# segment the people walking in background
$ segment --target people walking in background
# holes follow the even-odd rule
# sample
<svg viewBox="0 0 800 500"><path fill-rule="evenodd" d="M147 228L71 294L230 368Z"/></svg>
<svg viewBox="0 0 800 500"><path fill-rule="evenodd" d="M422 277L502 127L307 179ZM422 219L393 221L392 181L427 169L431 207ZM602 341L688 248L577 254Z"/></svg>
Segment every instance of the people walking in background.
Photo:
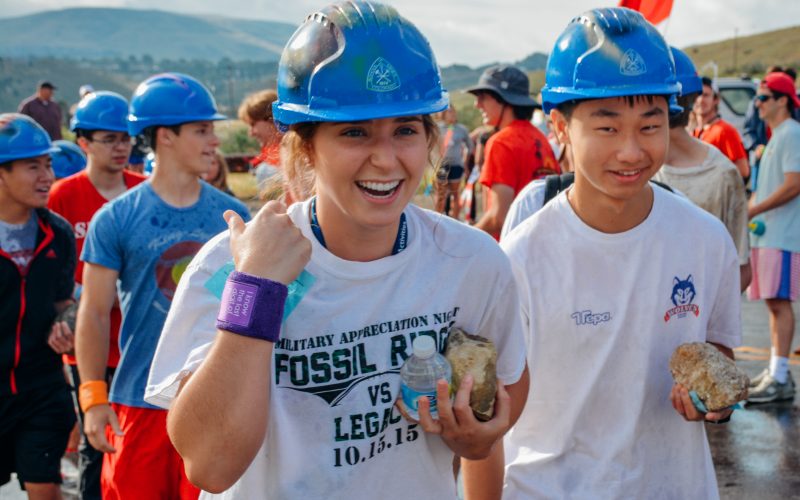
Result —
<svg viewBox="0 0 800 500"><path fill-rule="evenodd" d="M1 114L0 119L0 340L0 485L7 483L13 471L31 499L61 499L60 462L75 422L75 415L64 376L61 355L73 349L73 333L65 322L57 320L57 315L72 305L73 277L76 263L75 246L72 229L64 219L45 208L49 190L54 180L49 155L55 151L46 131L31 118L20 114Z"/></svg>
<svg viewBox="0 0 800 500"><path fill-rule="evenodd" d="M785 73L776 72L766 75L758 90L756 100L759 116L771 130L771 136L762 154L756 187L750 202L748 217L764 226L760 234L751 234L753 277L747 296L752 300L765 299L769 314L771 349L770 366L752 381L748 402L761 403L791 399L795 393L795 383L788 368L791 346L794 335L795 321L792 303L800 297L800 123L792 119L794 113L800 106L793 81Z"/></svg>
<svg viewBox="0 0 800 500"><path fill-rule="evenodd" d="M226 227L222 214L229 209L249 220L248 210L242 203L199 180L211 167L219 141L214 131L214 121L226 118L217 112L215 101L206 87L190 76L176 73L160 73L140 83L129 105L129 132L154 150L157 165L149 179L103 206L92 219L81 255L84 262L83 287L77 323L76 348L80 382L80 405L85 414L84 430L93 447L104 453L100 491L105 500L136 498L196 499L200 492L186 480L183 464L166 434L166 412L143 401L146 380L160 333L178 284L188 264L205 242ZM118 292L123 319L119 335L120 357L109 394L106 378L111 314ZM118 133L115 138L107 138L105 146L113 148L128 141L120 156L126 159L130 150L128 134Z"/></svg>
<svg viewBox="0 0 800 500"><path fill-rule="evenodd" d="M460 219L461 207L461 184L464 178L465 166L468 155L472 153L474 145L466 127L458 122L456 110L452 106L442 112L442 122L440 126L440 163L438 167L437 180L436 201L435 211L446 214L456 219Z"/></svg>
<svg viewBox="0 0 800 500"><path fill-rule="evenodd" d="M261 149L259 154L251 160L251 164L255 171L258 188L260 193L266 186L266 181L280 171L280 143L282 135L275 125L273 117L272 104L277 98L277 92L273 89L267 89L248 95L242 102L238 110L238 118L249 126L249 135L259 142Z"/></svg>
<svg viewBox="0 0 800 500"><path fill-rule="evenodd" d="M227 180L229 172L229 169L225 158L219 150L215 151L211 169L200 177L214 187L228 195L233 196L234 194L230 189Z"/></svg>
<svg viewBox="0 0 800 500"><path fill-rule="evenodd" d="M541 101L563 143L571 145L575 170L574 183L513 230L500 244L511 260L520 291L531 379L527 407L504 441L506 469L503 498L510 500L538 498L669 498L716 499L720 497L703 422L724 422L733 410L703 413L694 407L687 388L675 383L667 365L676 347L687 342L710 343L730 358L741 340L739 269L735 246L722 223L684 198L648 182L662 165L669 149L669 102L680 90L668 45L659 33L640 13L624 8L594 9L574 18L555 43L548 60Z"/></svg>
<svg viewBox="0 0 800 500"><path fill-rule="evenodd" d="M697 205L721 220L730 234L737 250L740 268L740 287L743 292L751 282L751 273L746 191L736 166L716 148L691 136L686 129L693 104L702 89L702 82L690 58L681 49L671 48L676 67L677 78L682 87L678 103L684 109L679 114L670 114L669 123L670 131L669 136L670 146L664 165L653 178L681 192Z"/></svg>
<svg viewBox="0 0 800 500"><path fill-rule="evenodd" d="M86 155L86 169L57 182L51 191L48 207L66 219L72 227L75 237L77 255L81 255L92 218L104 205L145 180L144 176L126 169L132 146L128 130L128 102L122 95L107 91L89 92L81 101L71 121L70 128L76 135L78 144ZM80 492L82 500L101 499L100 485L103 453L95 449L83 433L84 414L80 406L77 393L81 384L75 355L64 355L64 361L67 366L83 437L79 449ZM108 353L103 380L110 385L120 357L118 337L122 316L118 301L114 300L108 316L109 329ZM83 279L83 261L79 261L75 273L76 290L75 299L80 298Z"/></svg>
<svg viewBox="0 0 800 500"><path fill-rule="evenodd" d="M62 139L62 114L59 104L52 99L54 92L58 88L48 81L41 81L38 85L37 92L33 95L20 103L18 110L19 113L27 115L31 117L45 129L52 140L57 140Z"/></svg>
<svg viewBox="0 0 800 500"><path fill-rule="evenodd" d="M750 168L748 158L738 131L729 123L721 118L718 108L720 96L715 83L709 77L702 77L702 91L698 96L693 106L694 115L697 120L696 127L693 132L693 136L716 147L735 164L742 178L746 181L750 175Z"/></svg>
<svg viewBox="0 0 800 500"><path fill-rule="evenodd" d="M499 65L485 69L477 85L467 90L476 96L476 106L482 113L484 123L499 130L486 143L485 161L481 169L480 181L485 187L484 203L485 209L481 218L475 223L475 227L485 231L498 239L509 208L515 196L532 180L561 171L546 138L530 121L534 110L538 103L529 96L529 81L526 74L515 66Z"/></svg>

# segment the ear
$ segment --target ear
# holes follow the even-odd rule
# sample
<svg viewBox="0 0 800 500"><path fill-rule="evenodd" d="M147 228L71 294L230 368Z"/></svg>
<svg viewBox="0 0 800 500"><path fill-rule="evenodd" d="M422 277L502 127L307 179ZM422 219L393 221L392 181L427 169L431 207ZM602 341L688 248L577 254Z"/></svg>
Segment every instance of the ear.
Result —
<svg viewBox="0 0 800 500"><path fill-rule="evenodd" d="M674 277L673 282L673 286L674 286L680 283L680 281L678 277Z"/></svg>
<svg viewBox="0 0 800 500"><path fill-rule="evenodd" d="M173 131L166 127L158 127L155 139L157 144L157 148L161 148L163 146L171 147L174 143L176 135Z"/></svg>
<svg viewBox="0 0 800 500"><path fill-rule="evenodd" d="M550 112L550 116L552 123L552 127L556 136L561 144L571 144L569 134L568 126L569 124L567 118L557 109L552 109Z"/></svg>
<svg viewBox="0 0 800 500"><path fill-rule="evenodd" d="M693 284L693 277L694 276L690 275L688 276L686 281Z"/></svg>
<svg viewBox="0 0 800 500"><path fill-rule="evenodd" d="M84 137L80 137L76 140L78 145L84 153L88 153L89 141Z"/></svg>

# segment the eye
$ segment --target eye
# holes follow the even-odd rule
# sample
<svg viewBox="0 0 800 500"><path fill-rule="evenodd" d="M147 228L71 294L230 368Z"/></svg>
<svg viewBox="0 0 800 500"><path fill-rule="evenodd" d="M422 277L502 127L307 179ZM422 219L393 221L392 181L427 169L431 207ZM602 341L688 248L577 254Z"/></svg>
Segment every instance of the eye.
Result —
<svg viewBox="0 0 800 500"><path fill-rule="evenodd" d="M396 132L397 135L409 136L418 134L419 132L416 127L407 125L406 125L399 127Z"/></svg>
<svg viewBox="0 0 800 500"><path fill-rule="evenodd" d="M358 127L345 128L345 129L341 131L340 135L346 137L364 137L367 135L365 129Z"/></svg>

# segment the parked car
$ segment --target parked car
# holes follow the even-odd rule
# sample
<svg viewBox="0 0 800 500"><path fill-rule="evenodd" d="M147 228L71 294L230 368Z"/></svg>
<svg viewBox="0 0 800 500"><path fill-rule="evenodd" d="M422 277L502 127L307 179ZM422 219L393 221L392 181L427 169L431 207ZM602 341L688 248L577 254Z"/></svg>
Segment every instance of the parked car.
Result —
<svg viewBox="0 0 800 500"><path fill-rule="evenodd" d="M747 78L741 78L723 77L716 80L720 95L719 108L719 113L721 118L735 126L741 135L743 135L743 127L745 114L756 93L759 81Z"/></svg>

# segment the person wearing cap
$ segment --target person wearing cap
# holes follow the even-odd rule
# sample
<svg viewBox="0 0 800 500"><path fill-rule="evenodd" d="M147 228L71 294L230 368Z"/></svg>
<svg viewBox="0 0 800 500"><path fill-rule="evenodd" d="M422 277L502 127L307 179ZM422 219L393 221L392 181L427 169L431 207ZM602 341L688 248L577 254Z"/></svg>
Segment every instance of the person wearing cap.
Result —
<svg viewBox="0 0 800 500"><path fill-rule="evenodd" d="M537 498L719 498L719 493L703 422L725 422L732 409L706 408L684 387L673 382L668 363L677 346L688 342L709 343L731 358L741 339L739 261L730 235L721 222L686 199L649 183L668 155L670 103L680 91L671 50L660 34L639 12L623 8L599 8L575 17L556 41L548 60L541 100L561 141L571 146L574 162L574 183L513 230L500 244L511 260L520 293L531 379L528 401L521 416L504 441L506 470L503 498L511 500Z"/></svg>
<svg viewBox="0 0 800 500"><path fill-rule="evenodd" d="M50 81L41 81L38 85L36 94L32 95L21 102L18 108L19 113L27 115L31 117L45 129L52 140L58 140L62 139L62 134L61 130L62 122L62 112L59 104L52 99L54 91L58 89Z"/></svg>
<svg viewBox="0 0 800 500"><path fill-rule="evenodd" d="M538 104L529 94L529 81L527 75L516 66L498 65L486 69L479 79L478 84L468 89L476 98L475 107L481 110L485 124L495 127L499 131L487 141L484 163L482 167L479 181L485 186L484 213L475 224L476 228L483 230L498 239L509 208L516 195L531 181L552 174L560 174L560 169L546 138L531 122L534 109Z"/></svg>
<svg viewBox="0 0 800 500"><path fill-rule="evenodd" d="M90 92L80 100L69 128L76 134L79 151L86 155L86 168L54 183L47 207L63 216L71 225L75 235L77 255L81 254L92 218L104 205L145 180L144 176L125 170L132 145L128 130L128 101L120 95L109 91ZM80 490L82 500L101 499L100 482L103 454L95 449L87 439L82 439L79 450ZM119 361L118 335L122 317L118 302L116 300L110 311L108 355L105 379L109 384ZM76 358L72 355L64 355L64 361L68 368L71 382L75 396L79 422L83 423L84 415L77 401L77 393L80 383ZM83 262L79 261L75 274L75 282L80 286L83 281ZM76 292L76 299L79 298L80 287Z"/></svg>
<svg viewBox="0 0 800 500"><path fill-rule="evenodd" d="M747 208L747 194L736 166L715 147L693 137L686 129L692 107L703 87L694 65L688 55L679 49L671 47L676 66L677 78L681 85L681 94L678 98L678 104L683 108L682 112L669 115L670 145L664 165L653 178L677 190L686 196L694 203L716 217L725 225L735 244L739 261L740 288L743 292L751 282L750 253Z"/></svg>
<svg viewBox="0 0 800 500"><path fill-rule="evenodd" d="M755 379L757 386L750 389L748 402L763 403L791 399L795 393L795 384L788 370L789 357L794 334L795 320L792 304L800 295L800 124L791 117L800 104L792 78L783 73L767 74L757 90L756 103L760 117L771 129L771 136L761 157L756 188L750 200L748 217L763 224L763 234L751 234L751 260L753 267L753 280L748 290L748 298L752 300L765 300L770 318L770 335L772 347L769 367Z"/></svg>
<svg viewBox="0 0 800 500"><path fill-rule="evenodd" d="M73 349L73 335L69 326L56 316L71 305L74 284L73 277L76 261L74 238L69 224L58 215L46 209L48 194L53 181L50 156L55 150L46 131L27 115L3 113L0 117L0 340L0 471L0 485L7 483L13 471L30 498L60 498L60 462L76 419L62 369L61 354Z"/></svg>
<svg viewBox="0 0 800 500"><path fill-rule="evenodd" d="M466 495L485 485L474 472L516 417L527 392L527 374L516 290L509 263L491 237L450 218L410 203L438 145L438 129L431 115L446 108L449 102L431 46L417 28L391 7L373 2L347 1L325 7L309 16L287 43L279 64L274 119L285 129L282 157L286 171L313 177L316 196L289 206L270 200L246 227L236 215L226 214L230 228L203 247L180 284L161 337L148 381L147 400L169 409L169 433L186 462L189 477L209 493L203 498L288 498L364 500L378 498L457 499L452 460L461 456ZM448 382L440 379L436 388L437 420L432 415L433 402L424 397L419 401L419 422L402 417L399 371L418 336L430 336L441 353L452 326L492 340L497 349L495 415L485 423L477 420L468 404L472 378L461 383L451 404ZM480 288L462 286L468 269ZM488 498L499 498L499 487Z"/></svg>
<svg viewBox="0 0 800 500"><path fill-rule="evenodd" d="M93 133L94 147L105 147L115 170L123 167L130 149L129 134L149 145L155 152L157 166L149 179L119 195L124 185L99 186L104 198L116 197L93 215L80 258L84 262L83 285L77 322L76 351L80 381L79 400L84 416L84 431L91 445L104 454L100 489L104 499L137 498L196 498L199 491L186 480L183 463L166 435L166 411L146 403L143 398L147 375L156 345L179 280L193 257L206 241L226 227L222 214L231 209L247 220L249 216L246 206L199 179L210 170L219 141L214 131L214 122L226 118L217 112L215 101L206 87L192 77L172 72L151 76L138 86L129 104L127 131ZM109 392L107 374L112 309L118 297L123 320L119 333L120 357ZM87 131L107 128L79 122L77 113L75 127Z"/></svg>
<svg viewBox="0 0 800 500"><path fill-rule="evenodd" d="M716 147L735 164L742 178L747 181L750 175L750 164L740 134L733 125L722 119L719 113L719 92L713 80L707 77L702 77L702 91L697 97L693 106L693 111L697 120L696 127L692 133L694 137Z"/></svg>

